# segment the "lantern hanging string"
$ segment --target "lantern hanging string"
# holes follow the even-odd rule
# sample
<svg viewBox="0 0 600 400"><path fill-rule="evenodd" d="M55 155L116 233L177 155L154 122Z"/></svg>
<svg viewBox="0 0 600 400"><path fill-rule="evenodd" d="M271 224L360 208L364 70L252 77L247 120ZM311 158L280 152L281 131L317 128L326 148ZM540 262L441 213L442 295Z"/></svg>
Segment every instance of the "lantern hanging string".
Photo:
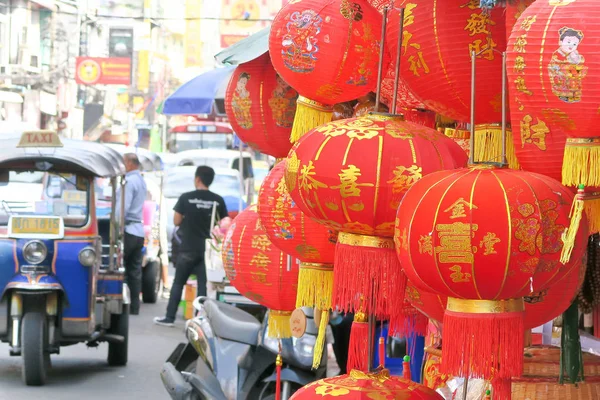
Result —
<svg viewBox="0 0 600 400"><path fill-rule="evenodd" d="M397 103L398 91L400 76L400 72L401 54L403 35L404 21L404 17L405 9L401 8L399 11L399 33L397 43L397 47L398 51L396 57L393 96L391 113L396 115L397 109ZM378 104L375 106L378 107Z"/></svg>

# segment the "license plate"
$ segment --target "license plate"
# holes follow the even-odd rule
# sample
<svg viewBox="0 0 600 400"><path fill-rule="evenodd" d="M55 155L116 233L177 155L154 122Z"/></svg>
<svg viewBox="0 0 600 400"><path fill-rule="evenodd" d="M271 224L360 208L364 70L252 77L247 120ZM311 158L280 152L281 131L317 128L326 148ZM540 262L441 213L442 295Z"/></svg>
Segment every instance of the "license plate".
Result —
<svg viewBox="0 0 600 400"><path fill-rule="evenodd" d="M10 226L11 228L11 234L20 236L27 235L46 235L57 236L61 234L62 223L61 222L61 218L57 217L12 217Z"/></svg>

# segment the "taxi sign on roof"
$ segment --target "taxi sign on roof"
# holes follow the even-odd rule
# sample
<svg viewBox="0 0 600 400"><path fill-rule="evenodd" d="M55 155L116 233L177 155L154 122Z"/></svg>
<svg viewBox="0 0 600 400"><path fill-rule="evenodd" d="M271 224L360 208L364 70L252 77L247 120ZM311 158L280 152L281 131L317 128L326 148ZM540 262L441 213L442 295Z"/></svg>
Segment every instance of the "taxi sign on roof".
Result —
<svg viewBox="0 0 600 400"><path fill-rule="evenodd" d="M64 147L57 132L49 130L41 130L39 131L28 131L23 133L17 146L22 148L33 147Z"/></svg>

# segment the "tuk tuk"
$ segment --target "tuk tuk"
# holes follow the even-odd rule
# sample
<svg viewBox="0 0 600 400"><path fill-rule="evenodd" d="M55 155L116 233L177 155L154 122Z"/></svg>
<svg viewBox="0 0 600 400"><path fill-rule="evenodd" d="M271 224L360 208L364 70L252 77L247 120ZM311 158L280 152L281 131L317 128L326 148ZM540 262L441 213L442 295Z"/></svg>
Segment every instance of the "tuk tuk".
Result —
<svg viewBox="0 0 600 400"><path fill-rule="evenodd" d="M156 303L163 285L162 277L163 268L168 268L168 258L167 219L166 203L163 196L163 165L161 157L154 153L142 148L138 148L115 144L106 145L123 155L133 153L137 155L141 165L141 172L147 187L147 196L144 206L143 219L145 239L143 251L144 256L142 264L142 299L144 303ZM97 209L101 209L102 218L108 218L108 200L100 194L97 198ZM110 187L105 182L103 189L110 191Z"/></svg>
<svg viewBox="0 0 600 400"><path fill-rule="evenodd" d="M0 341L9 343L9 354L23 358L22 377L26 385L44 385L51 354L59 354L60 347L84 342L94 348L101 342L108 342L108 365L126 365L128 358L128 327L130 296L121 263L122 243L124 232L124 181L125 169L122 156L114 150L97 143L62 139L53 131L35 131L0 139L0 186L8 190L17 182L38 179L44 183L42 196L26 207L18 201L0 199L0 313ZM121 187L121 211L116 213L117 200L114 195L111 200L111 217L105 221L97 220L94 179L99 177L109 179L113 188Z"/></svg>

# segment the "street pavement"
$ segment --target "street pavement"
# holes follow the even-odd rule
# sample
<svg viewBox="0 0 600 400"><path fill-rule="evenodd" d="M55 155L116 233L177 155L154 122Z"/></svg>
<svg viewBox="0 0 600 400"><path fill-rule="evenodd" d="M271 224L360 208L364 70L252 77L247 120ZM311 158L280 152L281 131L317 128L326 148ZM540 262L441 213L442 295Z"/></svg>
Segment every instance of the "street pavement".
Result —
<svg viewBox="0 0 600 400"><path fill-rule="evenodd" d="M0 344L0 400L29 399L41 400L122 399L164 400L169 398L160 378L160 368L178 343L186 340L184 334L184 322L179 318L174 329L153 325L152 317L164 315L167 301L162 299L156 304L142 304L140 315L130 317L129 361L126 367L109 367L106 362L108 345L104 343L97 348L88 348L82 344L61 348L61 355L52 355L52 367L49 371L46 385L41 387L28 387L23 384L21 378L21 369L22 361L20 357L9 357L7 344Z"/></svg>

